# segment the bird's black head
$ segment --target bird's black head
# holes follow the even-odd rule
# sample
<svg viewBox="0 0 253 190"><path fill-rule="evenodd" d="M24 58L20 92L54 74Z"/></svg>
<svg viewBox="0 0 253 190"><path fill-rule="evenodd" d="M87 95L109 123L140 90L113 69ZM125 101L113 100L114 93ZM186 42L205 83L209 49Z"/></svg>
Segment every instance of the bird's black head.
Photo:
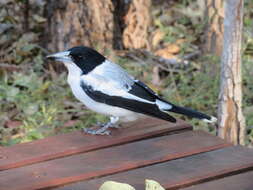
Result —
<svg viewBox="0 0 253 190"><path fill-rule="evenodd" d="M77 46L79 47L74 47L68 50L70 53L69 55L72 59L75 64L85 72L87 73L94 69L97 66L101 64L105 61L105 57L99 53L95 50L88 47L82 46Z"/></svg>
<svg viewBox="0 0 253 190"><path fill-rule="evenodd" d="M70 64L74 64L80 68L84 74L86 74L93 70L95 67L101 64L105 61L106 58L95 50L88 47L82 46L76 46L78 47L74 47L66 51L62 52L61 52L47 56L47 58L52 59L56 61L63 62L67 67L70 66L72 65Z"/></svg>

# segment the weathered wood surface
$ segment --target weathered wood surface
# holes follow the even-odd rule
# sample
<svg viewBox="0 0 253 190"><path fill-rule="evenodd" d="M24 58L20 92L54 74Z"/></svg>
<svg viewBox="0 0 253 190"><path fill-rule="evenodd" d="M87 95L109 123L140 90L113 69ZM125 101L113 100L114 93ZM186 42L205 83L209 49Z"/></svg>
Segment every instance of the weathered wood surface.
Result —
<svg viewBox="0 0 253 190"><path fill-rule="evenodd" d="M197 184L215 178L219 178L236 173L242 172L250 168L253 169L253 152L241 147L228 147L225 148L209 152L199 154L162 163L121 173L87 181L64 186L57 189L58 190L81 190L98 189L101 184L106 181L110 180L127 183L131 185L138 190L144 189L144 183L145 179L152 179L157 181L166 189L173 189L188 186L193 184Z"/></svg>
<svg viewBox="0 0 253 190"><path fill-rule="evenodd" d="M12 189L21 190L44 188L93 178L125 171L136 168L147 166L153 164L162 162L203 152L210 151L230 145L219 139L206 133L189 131L169 136L165 136L139 141L122 145L84 153L62 158L51 160L36 164L4 171L0 172L0 190Z"/></svg>
<svg viewBox="0 0 253 190"><path fill-rule="evenodd" d="M106 181L111 180L130 184L138 190L144 189L145 178L155 180L167 189L184 188L194 185L203 185L224 177L242 174L249 170L253 170L253 151L243 148L239 146L235 147L219 138L200 131L192 131L192 127L184 122L180 121L176 124L172 124L165 121L150 118L129 124L122 129L114 129L111 136L97 136L87 135L77 132L52 137L30 143L26 143L0 149L0 169L0 190L32 190L43 189L66 190L97 190ZM250 180L246 181L250 184Z"/></svg>
<svg viewBox="0 0 253 190"><path fill-rule="evenodd" d="M249 172L244 173L227 177L217 180L201 184L192 186L192 187L181 189L184 190L252 190L253 188L253 171L249 171Z"/></svg>
<svg viewBox="0 0 253 190"><path fill-rule="evenodd" d="M0 171L12 168L19 167L30 164L75 154L94 150L138 140L172 132L184 130L190 130L193 128L188 124L179 120L176 124L170 123L165 121L152 118L147 119L125 125L122 129L114 129L111 136L98 136L86 135L81 132L75 132L67 134L52 137L27 143L20 144L5 148L0 148Z"/></svg>

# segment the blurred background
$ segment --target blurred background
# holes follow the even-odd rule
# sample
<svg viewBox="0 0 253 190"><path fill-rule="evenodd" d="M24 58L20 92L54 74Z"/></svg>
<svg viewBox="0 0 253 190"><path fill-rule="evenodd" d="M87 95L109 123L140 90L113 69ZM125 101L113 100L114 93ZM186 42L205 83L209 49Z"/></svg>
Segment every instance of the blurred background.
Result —
<svg viewBox="0 0 253 190"><path fill-rule="evenodd" d="M77 45L86 45L96 49L108 58L124 67L130 73L146 83L158 93L174 103L199 110L217 117L220 69L220 58L222 54L224 7L221 0L81 0L0 0L0 7L0 145L5 146L25 142L75 130L93 125L98 121L104 122L107 118L90 111L74 98L66 81L66 69L60 64L46 61L45 56L50 53L65 50ZM253 72L253 0L245 0L242 56L243 104L243 112L246 119L247 134L246 143L249 147L253 139L253 84L252 80ZM196 129L202 129L214 134L217 133L215 127L193 119L176 116L193 124Z"/></svg>

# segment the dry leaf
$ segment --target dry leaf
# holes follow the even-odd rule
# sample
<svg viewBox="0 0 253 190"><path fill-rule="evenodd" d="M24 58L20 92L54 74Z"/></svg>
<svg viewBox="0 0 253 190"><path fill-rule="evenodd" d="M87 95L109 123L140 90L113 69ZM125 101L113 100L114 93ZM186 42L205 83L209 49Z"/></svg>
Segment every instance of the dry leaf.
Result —
<svg viewBox="0 0 253 190"><path fill-rule="evenodd" d="M162 58L169 59L175 59L176 57L176 56L168 52L166 48L165 49L161 49L156 51L155 54L157 56L164 57Z"/></svg>
<svg viewBox="0 0 253 190"><path fill-rule="evenodd" d="M165 47L162 49L157 50L155 53L155 55L162 57L166 59L176 59L178 58L174 55L177 54L180 52L180 48L178 44L176 43L174 44L165 44Z"/></svg>
<svg viewBox="0 0 253 190"><path fill-rule="evenodd" d="M168 53L175 54L179 53L180 52L180 48L178 44L165 44L165 48L163 49L166 49Z"/></svg>
<svg viewBox="0 0 253 190"><path fill-rule="evenodd" d="M175 41L177 42L175 43L179 45L187 41L186 39L178 39Z"/></svg>
<svg viewBox="0 0 253 190"><path fill-rule="evenodd" d="M153 36L152 41L152 46L155 47L161 42L165 35L165 33L160 30L156 30Z"/></svg>

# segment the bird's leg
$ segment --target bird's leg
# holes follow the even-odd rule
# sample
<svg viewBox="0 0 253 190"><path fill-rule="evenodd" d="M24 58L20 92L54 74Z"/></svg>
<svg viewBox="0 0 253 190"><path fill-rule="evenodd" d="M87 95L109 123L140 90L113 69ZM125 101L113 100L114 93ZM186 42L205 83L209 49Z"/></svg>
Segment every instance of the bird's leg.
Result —
<svg viewBox="0 0 253 190"><path fill-rule="evenodd" d="M103 127L109 123L111 125L107 128L119 128L119 125L115 124L118 122L119 118L120 117L116 117L112 116L111 115L110 120L108 123L103 123L99 122L95 123L100 127Z"/></svg>
<svg viewBox="0 0 253 190"><path fill-rule="evenodd" d="M119 117L112 116L111 115L110 120L111 125L108 127L113 128L119 128L119 125L116 123L119 121Z"/></svg>
<svg viewBox="0 0 253 190"><path fill-rule="evenodd" d="M96 135L109 135L110 133L110 131L106 130L110 127L114 126L117 122L120 119L117 117L110 117L110 121L102 125L102 128L95 130L85 128L84 131L86 133Z"/></svg>

